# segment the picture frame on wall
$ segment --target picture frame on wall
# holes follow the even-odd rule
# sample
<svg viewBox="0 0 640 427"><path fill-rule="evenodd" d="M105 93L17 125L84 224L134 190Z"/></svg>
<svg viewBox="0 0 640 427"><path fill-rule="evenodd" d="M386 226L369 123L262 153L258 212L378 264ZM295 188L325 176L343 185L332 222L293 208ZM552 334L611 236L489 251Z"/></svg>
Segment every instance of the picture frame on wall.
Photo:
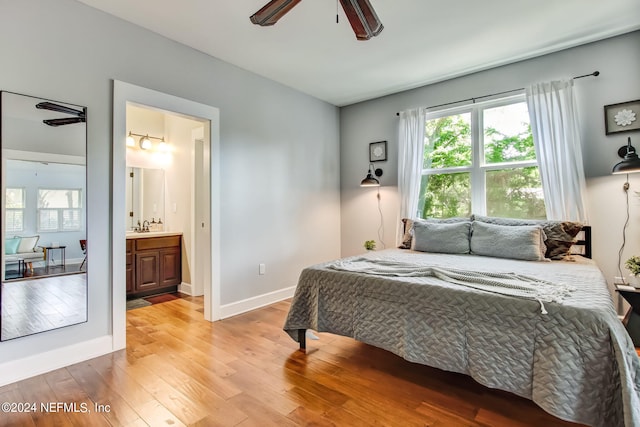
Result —
<svg viewBox="0 0 640 427"><path fill-rule="evenodd" d="M605 128L605 134L608 135L624 132L635 131L640 130L640 99L632 101L607 105L604 106Z"/></svg>
<svg viewBox="0 0 640 427"><path fill-rule="evenodd" d="M377 142L369 143L369 154L370 162L378 162L387 160L387 141L381 141Z"/></svg>

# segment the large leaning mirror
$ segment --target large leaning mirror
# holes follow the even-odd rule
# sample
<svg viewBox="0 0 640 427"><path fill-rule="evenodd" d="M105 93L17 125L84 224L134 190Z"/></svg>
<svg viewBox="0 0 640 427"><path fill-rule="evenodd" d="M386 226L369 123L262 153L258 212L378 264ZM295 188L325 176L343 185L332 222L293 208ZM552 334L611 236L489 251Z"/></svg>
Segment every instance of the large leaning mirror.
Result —
<svg viewBox="0 0 640 427"><path fill-rule="evenodd" d="M3 91L0 94L0 144L2 149L1 236L5 243L1 261L0 342L80 323L87 321L86 161L86 107Z"/></svg>

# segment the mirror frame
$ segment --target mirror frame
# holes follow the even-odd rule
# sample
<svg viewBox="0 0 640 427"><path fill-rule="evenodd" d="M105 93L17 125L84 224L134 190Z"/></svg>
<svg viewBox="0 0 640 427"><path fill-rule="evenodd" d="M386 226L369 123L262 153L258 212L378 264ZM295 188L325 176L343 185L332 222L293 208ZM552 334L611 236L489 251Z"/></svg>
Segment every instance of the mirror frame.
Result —
<svg viewBox="0 0 640 427"><path fill-rule="evenodd" d="M0 144L2 168L2 173L0 187L1 195L0 218L2 222L0 237L4 240L6 236L6 212L5 214L7 180L6 171L7 162L11 160L18 160L36 162L65 164L65 157L70 158L68 164L82 165L84 169L83 195L81 193L81 206L82 212L80 229L83 233L83 239L87 240L88 226L88 171L87 166L88 130L87 107L62 101L58 101L10 91L0 90ZM25 101L32 100L34 104L34 111L43 111L36 117L19 116L35 122L42 121L54 129L61 126L69 125L73 126L78 123L82 123L84 130L81 134L84 139L82 143L82 149L71 155L33 150L25 149L24 152L33 153L29 158L18 158L6 155L16 148L7 143L7 125L8 115L7 97L24 97ZM84 273L84 307L78 307L77 313L71 310L71 318L67 323L56 324L13 336L5 336L2 329L5 316L3 312L5 300L3 296L5 289L5 282L9 284L37 281L37 276L32 279L27 278L5 279L5 251L0 256L1 270L0 295L0 341L6 341L88 322L89 291L88 280L88 250L83 251L84 260L82 265L84 268L74 272L62 272L56 276L62 278L73 275L78 276ZM39 141L44 138L37 134L33 141ZM40 236L43 232L38 231L34 223L34 232ZM52 258L56 256L62 256L62 251L52 254ZM36 245L44 246L41 237ZM44 275L40 278L49 278L53 275ZM48 243L52 247L56 247L55 243ZM80 147L80 141L75 147Z"/></svg>

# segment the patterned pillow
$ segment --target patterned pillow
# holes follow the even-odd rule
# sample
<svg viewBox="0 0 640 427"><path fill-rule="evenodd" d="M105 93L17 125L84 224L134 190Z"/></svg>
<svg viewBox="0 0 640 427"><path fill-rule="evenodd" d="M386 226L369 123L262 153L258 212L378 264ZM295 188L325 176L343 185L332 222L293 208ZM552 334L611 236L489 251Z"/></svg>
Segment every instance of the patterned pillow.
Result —
<svg viewBox="0 0 640 427"><path fill-rule="evenodd" d="M545 244L547 248L545 256L550 259L557 260L561 260L570 254L571 247L576 241L576 236L581 230L583 225L579 222L547 220L533 220L491 217L472 215L472 220L485 223L511 226L534 225L540 225L546 235Z"/></svg>
<svg viewBox="0 0 640 427"><path fill-rule="evenodd" d="M442 223L422 221L416 221L413 225L414 232L412 249L417 251L441 253L462 254L468 254L470 251L469 243L470 221L451 223Z"/></svg>
<svg viewBox="0 0 640 427"><path fill-rule="evenodd" d="M402 249L411 249L412 245L412 241L414 233L413 226L414 222L446 223L452 223L467 222L471 219L462 217L454 217L452 218L438 219L434 218L422 219L413 219L403 218L402 221L404 225L404 231L403 238L401 243L398 247Z"/></svg>
<svg viewBox="0 0 640 427"><path fill-rule="evenodd" d="M477 222L473 222L470 243L471 254L511 259L534 261L542 261L546 260L545 256L546 248L544 241L544 231L540 225L523 226L514 226L500 225L475 221Z"/></svg>

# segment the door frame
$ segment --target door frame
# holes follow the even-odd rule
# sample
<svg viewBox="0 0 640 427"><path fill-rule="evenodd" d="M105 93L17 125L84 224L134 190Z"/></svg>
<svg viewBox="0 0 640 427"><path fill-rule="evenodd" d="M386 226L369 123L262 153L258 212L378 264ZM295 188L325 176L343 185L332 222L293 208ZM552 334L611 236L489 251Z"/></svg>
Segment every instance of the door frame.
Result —
<svg viewBox="0 0 640 427"><path fill-rule="evenodd" d="M126 348L126 256L125 195L126 151L125 142L127 133L126 124L126 104L135 104L148 108L161 110L209 122L209 134L204 134L205 149L208 153L209 177L210 198L208 206L209 210L207 230L210 265L205 265L204 302L204 316L206 320L212 321L220 319L220 247L220 197L221 193L220 176L220 128L219 109L211 106L120 81L113 80L113 105L112 182L111 193L112 203L111 222L112 234L111 238L112 268L112 328L113 350Z"/></svg>

